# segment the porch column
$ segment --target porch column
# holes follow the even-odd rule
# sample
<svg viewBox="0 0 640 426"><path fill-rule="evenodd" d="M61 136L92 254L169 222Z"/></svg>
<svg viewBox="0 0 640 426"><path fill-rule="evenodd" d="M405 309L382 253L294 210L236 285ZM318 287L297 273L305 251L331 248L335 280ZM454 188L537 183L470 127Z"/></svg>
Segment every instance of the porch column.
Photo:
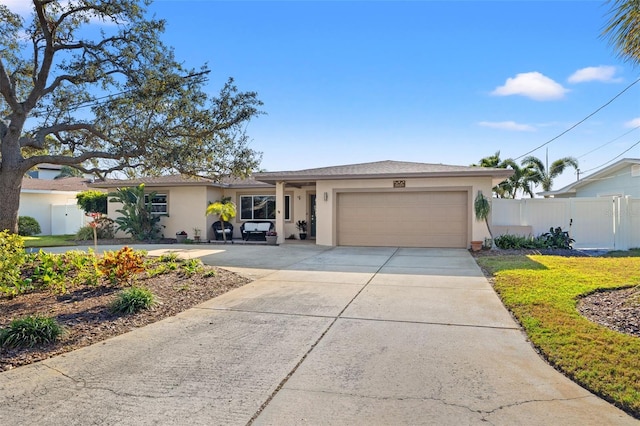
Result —
<svg viewBox="0 0 640 426"><path fill-rule="evenodd" d="M277 243L279 244L284 242L285 237L284 233L285 219L285 201L284 192L285 182L279 180L276 184L276 212L275 229L277 233Z"/></svg>

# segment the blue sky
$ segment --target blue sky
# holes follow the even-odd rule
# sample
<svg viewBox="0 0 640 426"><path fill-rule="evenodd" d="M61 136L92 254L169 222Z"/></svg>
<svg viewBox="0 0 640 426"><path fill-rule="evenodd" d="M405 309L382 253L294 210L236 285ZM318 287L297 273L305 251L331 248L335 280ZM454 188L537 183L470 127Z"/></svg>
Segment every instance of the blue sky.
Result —
<svg viewBox="0 0 640 426"><path fill-rule="evenodd" d="M553 138L597 109L640 77L640 69L622 61L600 33L606 22L607 5L600 1L418 1L396 2L368 1L211 1L155 0L149 12L168 21L164 41L175 48L176 57L194 68L205 62L210 66L209 87L213 95L231 75L241 90L257 91L267 113L251 122L247 129L254 149L264 152L262 166L266 171L291 170L389 159L407 161L468 165L499 150L503 158L518 157ZM550 161L568 155L578 157L583 171L600 166L640 140L640 110L640 82L589 120L548 145ZM567 171L554 185L555 190L575 180L574 171ZM640 158L640 144L622 156ZM544 147L532 154L544 159Z"/></svg>

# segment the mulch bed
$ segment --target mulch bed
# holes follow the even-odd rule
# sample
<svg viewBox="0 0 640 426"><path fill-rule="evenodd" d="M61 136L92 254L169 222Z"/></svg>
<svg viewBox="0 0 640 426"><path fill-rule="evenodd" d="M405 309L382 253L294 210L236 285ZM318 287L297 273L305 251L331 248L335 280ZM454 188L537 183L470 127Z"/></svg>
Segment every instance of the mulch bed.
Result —
<svg viewBox="0 0 640 426"><path fill-rule="evenodd" d="M95 343L124 333L174 315L235 288L242 286L251 281L247 278L223 269L205 266L205 271L186 277L177 271L151 278L140 277L135 284L150 289L160 303L151 310L145 310L133 315L119 315L110 313L110 305L122 287L104 285L93 287L87 286L77 287L67 294L57 295L50 292L41 291L20 295L12 299L0 296L0 328L4 328L14 319L30 315L42 315L56 318L65 329L65 333L61 340L56 343L40 347L22 349L0 348L0 372L41 360ZM216 274L210 277L203 273L214 268Z"/></svg>
<svg viewBox="0 0 640 426"><path fill-rule="evenodd" d="M587 296L581 299L578 305L578 309L581 314L592 321L616 331L638 337L640 337L640 288L635 287L625 289L617 290L600 291Z"/></svg>

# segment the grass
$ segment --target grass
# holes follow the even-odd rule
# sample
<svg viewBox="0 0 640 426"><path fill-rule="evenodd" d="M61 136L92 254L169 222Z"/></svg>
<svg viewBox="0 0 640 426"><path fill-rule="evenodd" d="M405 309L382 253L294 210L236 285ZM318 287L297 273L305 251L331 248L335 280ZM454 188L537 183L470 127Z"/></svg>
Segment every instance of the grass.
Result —
<svg viewBox="0 0 640 426"><path fill-rule="evenodd" d="M579 297L602 289L613 289L640 284L640 259L635 257L587 258L572 258L549 256L498 256L477 259L478 263L495 276L495 288L507 308L512 311L523 327L532 342L554 366L579 384L634 415L640 418L640 338L619 333L592 322L580 315L576 308Z"/></svg>
<svg viewBox="0 0 640 426"><path fill-rule="evenodd" d="M22 237L24 241L24 247L34 247L39 248L46 247L69 246L73 246L77 245L75 241L73 241L75 235L71 234L72 235L57 235L53 236L49 235L43 236L26 236Z"/></svg>

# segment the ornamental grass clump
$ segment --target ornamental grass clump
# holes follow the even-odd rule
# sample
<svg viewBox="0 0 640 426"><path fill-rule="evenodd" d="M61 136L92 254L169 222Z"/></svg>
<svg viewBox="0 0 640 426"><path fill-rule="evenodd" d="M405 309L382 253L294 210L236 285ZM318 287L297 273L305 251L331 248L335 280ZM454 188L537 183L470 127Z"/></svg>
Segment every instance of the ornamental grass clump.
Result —
<svg viewBox="0 0 640 426"><path fill-rule="evenodd" d="M131 287L120 292L111 307L111 311L116 314L131 314L136 313L144 309L149 309L156 305L157 303L153 294L150 290L140 287Z"/></svg>
<svg viewBox="0 0 640 426"><path fill-rule="evenodd" d="M16 319L9 324L8 328L0 330L0 347L15 347L19 348L28 347L55 342L63 333L63 329L54 318L39 316L30 316L22 318Z"/></svg>

